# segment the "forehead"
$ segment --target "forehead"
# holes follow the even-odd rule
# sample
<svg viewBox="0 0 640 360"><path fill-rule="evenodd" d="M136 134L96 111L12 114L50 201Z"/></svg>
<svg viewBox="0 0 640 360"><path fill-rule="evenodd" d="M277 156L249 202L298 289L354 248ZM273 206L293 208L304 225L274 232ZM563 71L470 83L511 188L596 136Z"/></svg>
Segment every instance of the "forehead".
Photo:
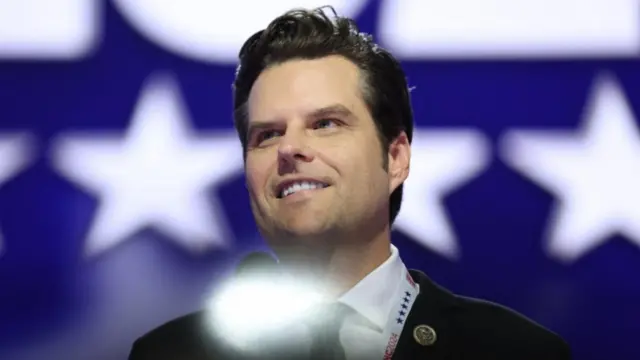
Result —
<svg viewBox="0 0 640 360"><path fill-rule="evenodd" d="M254 84L248 99L248 109L249 121L256 120L264 121L274 117L284 117L291 114L311 111L332 104L341 104L355 114L365 110L361 94L361 79L358 67L350 61L340 56L331 56L322 58L309 60L291 60L271 67L262 72Z"/></svg>

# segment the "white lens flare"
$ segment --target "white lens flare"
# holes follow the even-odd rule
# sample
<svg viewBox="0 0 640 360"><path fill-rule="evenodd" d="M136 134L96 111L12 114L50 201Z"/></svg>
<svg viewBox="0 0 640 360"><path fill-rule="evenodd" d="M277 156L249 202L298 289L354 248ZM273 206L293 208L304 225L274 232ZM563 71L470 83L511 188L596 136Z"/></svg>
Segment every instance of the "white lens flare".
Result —
<svg viewBox="0 0 640 360"><path fill-rule="evenodd" d="M246 348L258 341L268 341L271 335L304 318L309 315L309 311L321 302L323 298L319 293L313 290L311 286L281 278L277 280L257 279L230 282L221 288L223 289L209 302L210 324L215 334L222 337L234 345Z"/></svg>

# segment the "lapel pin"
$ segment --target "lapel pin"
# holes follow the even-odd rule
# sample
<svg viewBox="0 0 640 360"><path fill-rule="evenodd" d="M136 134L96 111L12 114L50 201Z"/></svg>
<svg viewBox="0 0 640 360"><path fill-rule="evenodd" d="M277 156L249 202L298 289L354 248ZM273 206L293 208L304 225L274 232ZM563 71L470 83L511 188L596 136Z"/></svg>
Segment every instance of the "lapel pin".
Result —
<svg viewBox="0 0 640 360"><path fill-rule="evenodd" d="M416 342L423 346L430 346L435 343L437 338L436 333L434 329L427 325L419 325L414 328L413 335Z"/></svg>

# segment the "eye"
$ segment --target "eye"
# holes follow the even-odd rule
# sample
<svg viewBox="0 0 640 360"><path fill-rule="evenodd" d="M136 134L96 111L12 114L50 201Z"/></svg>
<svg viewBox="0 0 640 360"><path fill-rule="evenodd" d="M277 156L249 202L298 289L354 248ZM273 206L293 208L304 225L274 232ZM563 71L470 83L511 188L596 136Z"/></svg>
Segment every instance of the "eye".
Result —
<svg viewBox="0 0 640 360"><path fill-rule="evenodd" d="M337 125L337 120L329 118L325 118L327 119L321 119L314 123L314 128L324 128L331 127Z"/></svg>
<svg viewBox="0 0 640 360"><path fill-rule="evenodd" d="M265 130L256 135L255 143L259 144L276 136L280 136L280 131L276 130Z"/></svg>

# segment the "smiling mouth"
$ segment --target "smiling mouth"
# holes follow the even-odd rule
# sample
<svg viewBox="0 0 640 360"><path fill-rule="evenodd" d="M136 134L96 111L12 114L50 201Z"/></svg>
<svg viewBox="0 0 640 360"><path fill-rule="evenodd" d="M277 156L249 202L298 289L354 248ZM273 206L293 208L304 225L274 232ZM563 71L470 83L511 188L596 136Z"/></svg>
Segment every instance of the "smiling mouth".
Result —
<svg viewBox="0 0 640 360"><path fill-rule="evenodd" d="M281 199L294 194L300 191L307 190L311 190L322 189L328 187L329 185L321 182L305 181L301 181L299 182L295 182L283 188L277 195L278 198Z"/></svg>

